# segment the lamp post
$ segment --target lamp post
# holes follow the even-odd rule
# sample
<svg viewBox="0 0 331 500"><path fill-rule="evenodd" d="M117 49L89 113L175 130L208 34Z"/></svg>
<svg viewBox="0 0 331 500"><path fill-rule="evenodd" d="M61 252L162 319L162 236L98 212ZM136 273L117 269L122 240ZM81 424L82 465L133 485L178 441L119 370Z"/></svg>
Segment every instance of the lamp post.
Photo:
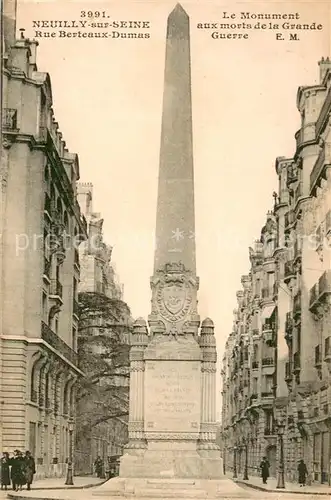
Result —
<svg viewBox="0 0 331 500"><path fill-rule="evenodd" d="M237 446L234 446L233 449L233 462L234 460L233 467L233 477L234 479L237 478Z"/></svg>
<svg viewBox="0 0 331 500"><path fill-rule="evenodd" d="M245 462L244 469L243 480L249 480L248 473L248 439L247 437L244 441L245 451Z"/></svg>
<svg viewBox="0 0 331 500"><path fill-rule="evenodd" d="M283 419L280 419L277 423L277 428L279 440L280 447L279 464L278 471L277 484L276 488L279 489L285 489L284 468L284 444L283 439L285 427L285 423Z"/></svg>
<svg viewBox="0 0 331 500"><path fill-rule="evenodd" d="M65 485L73 485L73 437L74 425L74 421L72 417L70 417L68 422L69 438L69 457L67 470L67 474L66 478Z"/></svg>

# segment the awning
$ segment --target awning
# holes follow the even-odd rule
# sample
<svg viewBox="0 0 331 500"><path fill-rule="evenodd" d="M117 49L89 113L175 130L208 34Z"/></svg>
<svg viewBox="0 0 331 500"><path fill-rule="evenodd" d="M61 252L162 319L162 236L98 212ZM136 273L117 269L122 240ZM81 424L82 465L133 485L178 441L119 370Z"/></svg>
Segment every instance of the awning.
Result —
<svg viewBox="0 0 331 500"><path fill-rule="evenodd" d="M267 305L263 310L261 315L261 319L264 320L269 319L272 315L274 311L276 306L274 305Z"/></svg>

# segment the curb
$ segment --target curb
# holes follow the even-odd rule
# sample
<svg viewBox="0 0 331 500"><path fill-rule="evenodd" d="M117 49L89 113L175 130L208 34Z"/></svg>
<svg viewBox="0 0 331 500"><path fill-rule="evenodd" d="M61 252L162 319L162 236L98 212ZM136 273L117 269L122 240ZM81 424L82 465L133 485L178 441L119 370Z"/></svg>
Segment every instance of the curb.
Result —
<svg viewBox="0 0 331 500"><path fill-rule="evenodd" d="M69 490L80 490L89 489L95 487L100 486L106 482L107 482L107 479L100 482L95 483L91 483L80 486L73 485L71 486L67 485L59 486L47 487L47 486L43 488L41 487L34 487L30 490L31 492L36 491L49 491L62 490L60 491ZM16 498L25 499L29 499L34 498L30 496L26 497L23 496L22 493L28 490L22 490L22 492L11 492L11 490L7 490L7 498L18 499Z"/></svg>
<svg viewBox="0 0 331 500"><path fill-rule="evenodd" d="M320 492L303 490L291 490L284 488L286 489L276 489L266 488L262 486L257 485L241 480L237 480L233 479L234 482L240 485L243 485L251 488L256 490L273 493L295 494L304 495L309 495L313 496L317 495L324 496L329 496L330 498L331 491Z"/></svg>

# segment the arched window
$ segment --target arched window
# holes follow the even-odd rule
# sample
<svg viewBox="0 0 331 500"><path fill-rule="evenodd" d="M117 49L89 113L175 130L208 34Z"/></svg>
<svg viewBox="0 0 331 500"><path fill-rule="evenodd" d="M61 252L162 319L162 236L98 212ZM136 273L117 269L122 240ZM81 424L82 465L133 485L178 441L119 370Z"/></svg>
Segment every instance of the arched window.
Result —
<svg viewBox="0 0 331 500"><path fill-rule="evenodd" d="M33 402L37 402L38 394L36 388L36 374L37 376L36 362L35 362L32 367L31 371L30 380L30 400Z"/></svg>

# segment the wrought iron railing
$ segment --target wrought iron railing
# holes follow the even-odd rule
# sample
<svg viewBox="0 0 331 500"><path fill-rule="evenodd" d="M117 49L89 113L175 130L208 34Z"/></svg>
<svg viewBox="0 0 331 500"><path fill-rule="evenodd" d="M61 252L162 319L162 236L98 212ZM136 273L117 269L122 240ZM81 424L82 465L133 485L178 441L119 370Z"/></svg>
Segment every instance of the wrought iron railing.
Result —
<svg viewBox="0 0 331 500"><path fill-rule="evenodd" d="M74 365L78 366L78 354L63 340L45 323L42 320L41 327L41 331L42 339L71 362Z"/></svg>

